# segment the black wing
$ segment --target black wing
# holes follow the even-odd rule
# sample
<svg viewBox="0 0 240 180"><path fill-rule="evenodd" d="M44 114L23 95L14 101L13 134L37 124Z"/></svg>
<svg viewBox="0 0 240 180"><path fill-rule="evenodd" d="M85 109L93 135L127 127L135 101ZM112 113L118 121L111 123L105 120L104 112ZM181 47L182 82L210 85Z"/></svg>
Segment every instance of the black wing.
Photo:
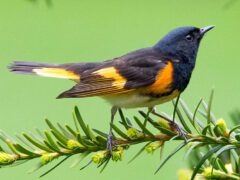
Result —
<svg viewBox="0 0 240 180"><path fill-rule="evenodd" d="M71 89L61 94L58 98L78 97L97 96L102 96L111 94L124 93L135 90L142 87L151 85L155 82L158 72L166 66L165 62L157 52L155 52L153 48L147 48L130 53L118 58L108 61L106 61L101 65L93 69L84 72L81 76L80 82L75 86Z"/></svg>

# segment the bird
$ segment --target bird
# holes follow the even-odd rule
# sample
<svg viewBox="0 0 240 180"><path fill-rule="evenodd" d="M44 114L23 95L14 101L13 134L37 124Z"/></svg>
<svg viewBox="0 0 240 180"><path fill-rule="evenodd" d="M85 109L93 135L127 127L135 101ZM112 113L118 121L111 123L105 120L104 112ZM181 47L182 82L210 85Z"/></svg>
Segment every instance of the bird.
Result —
<svg viewBox="0 0 240 180"><path fill-rule="evenodd" d="M19 74L25 74L74 80L77 83L70 89L60 94L57 98L79 98L97 96L101 97L106 100L111 104L111 123L113 123L114 117L117 111L121 108L132 108L147 107L149 111L156 115L155 106L169 101L180 96L188 85L195 66L199 45L206 32L216 27L212 25L201 28L190 26L177 27L168 33L154 45L149 47L133 51L121 56L100 62L84 62L76 63L56 64L22 61L14 61L9 67L10 71ZM106 147L111 151L113 147L112 126L110 128ZM179 133L183 134L181 128L177 128Z"/></svg>

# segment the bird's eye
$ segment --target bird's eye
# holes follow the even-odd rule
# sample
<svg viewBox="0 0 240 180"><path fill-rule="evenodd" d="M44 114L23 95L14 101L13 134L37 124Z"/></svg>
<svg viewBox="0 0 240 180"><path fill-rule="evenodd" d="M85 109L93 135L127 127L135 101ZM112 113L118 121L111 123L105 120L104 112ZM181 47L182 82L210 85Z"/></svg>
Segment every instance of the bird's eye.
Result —
<svg viewBox="0 0 240 180"><path fill-rule="evenodd" d="M193 40L193 36L189 35L187 35L186 38L187 41L192 41Z"/></svg>

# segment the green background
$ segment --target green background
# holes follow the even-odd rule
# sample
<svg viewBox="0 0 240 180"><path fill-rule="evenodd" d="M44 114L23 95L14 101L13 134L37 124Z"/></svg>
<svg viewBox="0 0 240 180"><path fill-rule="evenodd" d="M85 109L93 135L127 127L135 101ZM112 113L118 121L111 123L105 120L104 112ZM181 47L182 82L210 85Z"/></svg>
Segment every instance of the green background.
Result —
<svg viewBox="0 0 240 180"><path fill-rule="evenodd" d="M103 61L136 49L153 45L165 34L170 30L179 26L191 25L200 27L213 24L217 27L206 35L201 45L192 79L183 97L193 110L201 96L208 99L211 88L215 88L214 110L217 117L229 118L229 113L239 107L240 94L239 72L240 60L239 54L240 30L240 2L233 0L205 0L197 1L189 0L185 1L161 0L123 0L119 1L111 0L53 0L51 6L43 0L36 1L16 0L0 0L0 79L1 83L0 94L0 128L13 135L25 131L34 131L35 127L46 129L43 119L47 117L54 122L67 123L72 123L71 112L74 105L78 105L86 121L93 127L107 131L110 112L110 107L104 100L96 98L55 100L55 96L74 85L69 81L56 79L26 76L19 76L9 73L6 66L14 60L27 60L54 63L93 61ZM117 180L124 179L177 179L177 169L187 166L183 159L183 151L176 156L156 175L152 175L159 162L159 156L157 152L153 155L143 155L130 165L126 163L141 146L137 146L127 151L123 161L119 163L111 163L101 175L94 165L81 172L78 168L70 169L71 160L69 160L49 175L43 178L47 180L64 179L112 179ZM19 179L37 179L41 173L51 167L50 165L36 173L28 174L27 172L38 160L16 167L0 169L0 179L14 180ZM171 102L158 107L158 111L172 112ZM169 153L177 144L172 142L166 144L165 155ZM129 117L137 113L135 109L124 111Z"/></svg>

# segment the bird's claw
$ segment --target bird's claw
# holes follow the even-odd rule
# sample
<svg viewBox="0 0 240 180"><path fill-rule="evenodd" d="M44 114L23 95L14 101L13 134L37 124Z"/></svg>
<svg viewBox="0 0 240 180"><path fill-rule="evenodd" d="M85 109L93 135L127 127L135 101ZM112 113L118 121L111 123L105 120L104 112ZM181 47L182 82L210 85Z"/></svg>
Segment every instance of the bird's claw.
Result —
<svg viewBox="0 0 240 180"><path fill-rule="evenodd" d="M185 135L187 135L186 131L185 133L183 129L182 131L182 128L175 122L174 121L167 118L158 113L157 113L155 108L152 108L151 111L152 114L156 116L164 119L169 123L171 127L177 131L180 136L184 139L185 143L187 143L187 136Z"/></svg>
<svg viewBox="0 0 240 180"><path fill-rule="evenodd" d="M110 155L112 155L113 148L115 147L115 144L113 140L113 136L112 133L109 133L107 138L107 142L106 146L109 151Z"/></svg>
<svg viewBox="0 0 240 180"><path fill-rule="evenodd" d="M177 131L180 136L184 139L185 143L187 143L187 133L183 130L182 129L177 123L173 122L171 122L171 127Z"/></svg>

